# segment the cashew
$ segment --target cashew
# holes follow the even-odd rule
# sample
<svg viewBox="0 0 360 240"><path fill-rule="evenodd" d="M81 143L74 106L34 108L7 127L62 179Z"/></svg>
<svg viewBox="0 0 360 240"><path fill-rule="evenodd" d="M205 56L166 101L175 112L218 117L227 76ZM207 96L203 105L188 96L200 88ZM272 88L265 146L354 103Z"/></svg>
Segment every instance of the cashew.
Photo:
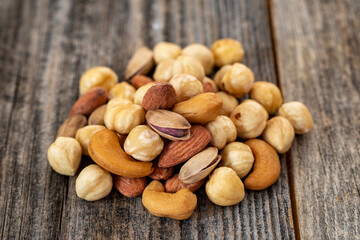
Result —
<svg viewBox="0 0 360 240"><path fill-rule="evenodd" d="M196 195L192 193L189 189L182 189L174 193L164 193L165 189L161 182L154 180L146 187L143 193L142 198L142 202L146 209L152 214L159 217L166 217L178 220L183 220L189 218L193 212L197 204L197 199Z"/></svg>
<svg viewBox="0 0 360 240"><path fill-rule="evenodd" d="M245 142L251 149L254 155L255 159L253 170L253 172L245 179L244 183L246 188L252 190L261 190L265 189L270 186L276 182L280 174L280 162L279 157L277 153L274 148L263 140L256 139L252 139Z"/></svg>
<svg viewBox="0 0 360 240"><path fill-rule="evenodd" d="M90 157L99 165L105 169L115 174L127 177L143 177L147 176L151 174L153 170L151 162L140 162L134 161L131 157L127 155L121 147L119 142L119 138L116 133L107 129L105 129L100 131L93 135L89 144L88 149Z"/></svg>

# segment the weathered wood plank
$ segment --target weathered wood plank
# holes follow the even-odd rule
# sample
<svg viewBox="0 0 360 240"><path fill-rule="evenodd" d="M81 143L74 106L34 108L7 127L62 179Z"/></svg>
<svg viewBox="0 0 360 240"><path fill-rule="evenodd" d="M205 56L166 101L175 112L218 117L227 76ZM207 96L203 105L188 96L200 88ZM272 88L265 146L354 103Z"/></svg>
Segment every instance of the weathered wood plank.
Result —
<svg viewBox="0 0 360 240"><path fill-rule="evenodd" d="M358 147L360 140L360 47L360 25L358 17L360 6L360 2L351 0L339 1L298 1L294 0L286 1L274 0L272 7L280 81L284 96L286 101L298 100L303 102L309 107L314 119L314 129L310 134L303 136L298 136L290 153L292 164L301 235L303 239L360 239L360 198L359 194L360 172L360 152Z"/></svg>

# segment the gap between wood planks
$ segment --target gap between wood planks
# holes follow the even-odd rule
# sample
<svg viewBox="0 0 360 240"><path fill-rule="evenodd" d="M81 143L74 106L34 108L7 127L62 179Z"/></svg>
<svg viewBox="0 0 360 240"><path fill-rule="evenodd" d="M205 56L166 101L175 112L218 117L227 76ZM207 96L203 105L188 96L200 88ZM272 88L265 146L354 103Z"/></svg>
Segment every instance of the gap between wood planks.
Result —
<svg viewBox="0 0 360 240"><path fill-rule="evenodd" d="M290 150L285 154L285 159L287 166L288 181L290 193L290 196L292 220L294 226L295 236L296 240L301 240L301 236L299 219L297 203L295 187L293 170L292 161L292 156ZM270 26L270 31L271 35L272 43L274 58L275 69L276 83L282 93L282 91L279 68L278 64L277 47L277 43L274 28L272 5L272 0L266 0L267 4L268 13Z"/></svg>

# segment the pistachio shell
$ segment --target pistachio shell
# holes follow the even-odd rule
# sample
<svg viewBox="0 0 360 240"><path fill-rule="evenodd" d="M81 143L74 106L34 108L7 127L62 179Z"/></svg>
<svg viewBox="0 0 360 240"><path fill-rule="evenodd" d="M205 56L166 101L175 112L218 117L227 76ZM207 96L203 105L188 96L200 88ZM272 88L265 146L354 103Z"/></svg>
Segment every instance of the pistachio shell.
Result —
<svg viewBox="0 0 360 240"><path fill-rule="evenodd" d="M138 74L142 74L144 75L148 73L151 69L154 63L153 58L153 51L146 47L140 47L134 54L130 60L127 66L125 76L126 79L129 79Z"/></svg>
<svg viewBox="0 0 360 240"><path fill-rule="evenodd" d="M145 117L146 117L147 122L152 129L160 135L165 138L176 141L179 140L186 140L190 138L190 130L191 126L189 122L185 118L178 114L170 111L158 109L152 111L148 111Z"/></svg>
<svg viewBox="0 0 360 240"><path fill-rule="evenodd" d="M210 147L197 154L190 159L184 164L180 170L179 176L180 180L187 184L189 184L197 182L209 175L216 166L220 161L221 157L218 153L218 149L215 147Z"/></svg>

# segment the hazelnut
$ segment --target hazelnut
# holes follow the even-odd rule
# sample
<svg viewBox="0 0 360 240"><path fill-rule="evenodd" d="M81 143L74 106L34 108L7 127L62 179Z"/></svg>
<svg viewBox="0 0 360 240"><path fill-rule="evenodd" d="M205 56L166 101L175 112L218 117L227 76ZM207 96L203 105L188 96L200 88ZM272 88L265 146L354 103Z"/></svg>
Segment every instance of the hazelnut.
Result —
<svg viewBox="0 0 360 240"><path fill-rule="evenodd" d="M273 147L277 152L281 154L287 152L290 148L294 139L295 135L295 132L293 127L291 123L285 118L281 116L271 118L269 121L267 121L266 127L262 134L263 139Z"/></svg>
<svg viewBox="0 0 360 240"><path fill-rule="evenodd" d="M173 69L172 70L173 76L180 74L187 74L191 75L195 77L200 81L203 81L203 79L205 75L204 69L200 61L197 59L193 57L189 56L179 56L175 61L173 65Z"/></svg>
<svg viewBox="0 0 360 240"><path fill-rule="evenodd" d="M237 129L237 133L240 138L247 139L255 138L261 135L266 126L266 122L268 118L268 114L264 107L256 101L252 100L245 100L233 110L230 117L234 124Z"/></svg>
<svg viewBox="0 0 360 240"><path fill-rule="evenodd" d="M107 67L102 66L98 66L90 69L85 72L81 77L80 82L80 94L82 95L86 92L95 87L103 87L108 91L117 83L118 79L118 77L116 73L111 69Z"/></svg>
<svg viewBox="0 0 360 240"><path fill-rule="evenodd" d="M109 99L120 97L126 99L127 99L133 102L134 100L134 95L136 91L134 87L128 83L126 82L122 82L113 86L110 90L109 95Z"/></svg>
<svg viewBox="0 0 360 240"><path fill-rule="evenodd" d="M233 96L224 92L217 92L216 94L222 99L223 103L221 113L221 115L224 115L230 117L231 112L236 108L239 104L238 100Z"/></svg>
<svg viewBox="0 0 360 240"><path fill-rule="evenodd" d="M111 191L113 186L113 182L111 174L106 170L102 168L95 164L92 164L83 169L76 180L75 187L77 196L88 201L93 201L101 199L107 196Z"/></svg>
<svg viewBox="0 0 360 240"><path fill-rule="evenodd" d="M167 59L165 60L164 60L158 64L153 75L154 80L157 81L161 82L162 81L170 81L173 75L172 73L172 69L175 62L175 60L173 59Z"/></svg>
<svg viewBox="0 0 360 240"><path fill-rule="evenodd" d="M255 82L250 92L250 98L262 104L269 114L274 114L278 109L281 105L283 101L282 96L280 90L275 84L267 82L259 81L260 82Z"/></svg>
<svg viewBox="0 0 360 240"><path fill-rule="evenodd" d="M203 90L204 94L206 92L214 92L214 93L218 92L218 89L214 81L207 77L204 77L202 84L203 86Z"/></svg>
<svg viewBox="0 0 360 240"><path fill-rule="evenodd" d="M127 134L135 127L145 122L145 113L144 109L140 106L136 104L134 104L130 101L122 98L114 98L108 102L107 107L104 118L104 122L106 127L111 130L115 130L118 134Z"/></svg>
<svg viewBox="0 0 360 240"><path fill-rule="evenodd" d="M54 143L52 143L48 150L47 155L50 166L58 173L63 175L74 176L79 166L81 159L81 147L77 140L73 138L67 137L58 137Z"/></svg>
<svg viewBox="0 0 360 240"><path fill-rule="evenodd" d="M158 64L167 59L175 59L179 56L181 55L181 47L173 43L167 42L158 42L160 43L156 44L153 50L154 55L154 59L157 64Z"/></svg>
<svg viewBox="0 0 360 240"><path fill-rule="evenodd" d="M134 103L138 105L142 106L142 102L144 97L146 93L155 83L149 83L137 89L134 95Z"/></svg>
<svg viewBox="0 0 360 240"><path fill-rule="evenodd" d="M233 142L226 145L226 147L221 151L222 160L219 166L223 166L228 167L234 170L240 178L242 178L246 176L250 171L253 165L254 161L254 157L250 147L243 143L239 142Z"/></svg>
<svg viewBox="0 0 360 240"><path fill-rule="evenodd" d="M211 50L215 58L215 63L217 67L221 67L227 64L231 64L242 61L244 55L244 51L241 43L235 39L231 39L227 38L228 39L221 39L217 41L212 45Z"/></svg>
<svg viewBox="0 0 360 240"><path fill-rule="evenodd" d="M201 82L196 78L188 74L180 74L175 76L171 79L169 83L174 87L177 97L177 102L179 102L187 100L199 94L203 93L203 87Z"/></svg>
<svg viewBox="0 0 360 240"><path fill-rule="evenodd" d="M97 132L101 130L105 129L105 127L101 125L90 125L79 129L77 132L75 137L78 142L80 143L82 150L83 155L89 156L88 149L88 145L90 141L92 136Z"/></svg>
<svg viewBox="0 0 360 240"><path fill-rule="evenodd" d="M252 72L249 68L244 65L239 63L235 63L225 74L222 78L221 81L221 85L225 91L233 95L238 98L242 98L244 95L250 91L253 85L254 81L254 76Z"/></svg>
<svg viewBox="0 0 360 240"><path fill-rule="evenodd" d="M214 170L206 184L205 189L207 195L210 200L214 203L221 206L229 206L234 205L242 201L245 195L244 186L241 180L238 176L235 171L230 168L226 167L221 167Z"/></svg>
<svg viewBox="0 0 360 240"><path fill-rule="evenodd" d="M182 50L182 55L191 56L197 58L202 64L204 68L206 76L207 75L211 73L214 66L215 59L210 49L205 46L206 45L198 44L190 44Z"/></svg>
<svg viewBox="0 0 360 240"><path fill-rule="evenodd" d="M278 111L278 115L282 116L289 120L293 126L296 134L303 134L307 133L311 130L313 126L313 122L312 117L309 111L305 105L299 102L294 101L292 102L284 103L279 109Z"/></svg>
<svg viewBox="0 0 360 240"><path fill-rule="evenodd" d="M218 116L214 121L210 122L206 125L206 129L209 130L211 136L210 145L217 147L219 150L224 148L226 144L226 143L235 141L235 140L237 136L236 128L234 124L229 117L225 116Z"/></svg>
<svg viewBox="0 0 360 240"><path fill-rule="evenodd" d="M124 148L125 152L133 157L138 160L146 162L150 161L156 158L161 152L163 150L164 144L160 136L155 132L148 127L144 125L139 125L131 130L124 143Z"/></svg>
<svg viewBox="0 0 360 240"><path fill-rule="evenodd" d="M214 77L214 81L217 86L220 90L224 90L222 84L221 85L222 81L221 83L223 77L226 73L228 71L232 68L232 65L225 65L219 69L216 73Z"/></svg>

